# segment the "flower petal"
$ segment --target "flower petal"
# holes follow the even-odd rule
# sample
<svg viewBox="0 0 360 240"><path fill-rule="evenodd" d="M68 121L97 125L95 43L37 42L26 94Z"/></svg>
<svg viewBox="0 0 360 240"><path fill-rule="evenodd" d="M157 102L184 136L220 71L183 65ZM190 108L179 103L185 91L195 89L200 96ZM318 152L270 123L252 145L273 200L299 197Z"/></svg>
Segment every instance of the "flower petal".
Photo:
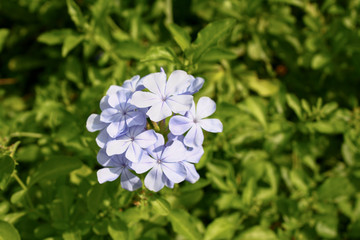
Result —
<svg viewBox="0 0 360 240"><path fill-rule="evenodd" d="M184 140L184 144L189 147L198 147L202 145L204 138L204 136L201 127L198 125L194 125L188 132L185 137Z"/></svg>
<svg viewBox="0 0 360 240"><path fill-rule="evenodd" d="M123 87L127 89L128 89L133 92L138 91L140 91L144 89L144 87L142 83L142 80L138 74L130 79L125 81L122 86Z"/></svg>
<svg viewBox="0 0 360 240"><path fill-rule="evenodd" d="M117 167L119 168L103 168L97 171L97 174L98 182L101 184L108 181L113 181L117 179L121 173L123 169L124 168Z"/></svg>
<svg viewBox="0 0 360 240"><path fill-rule="evenodd" d="M177 163L162 163L161 165L164 173L171 182L177 183L181 182L184 180L185 180L187 174L186 170L184 166L181 162Z"/></svg>
<svg viewBox="0 0 360 240"><path fill-rule="evenodd" d="M216 104L213 100L208 97L201 97L198 102L196 108L196 117L199 119L205 118L211 115L215 112L216 108Z"/></svg>
<svg viewBox="0 0 360 240"><path fill-rule="evenodd" d="M148 130L141 133L135 137L134 142L140 146L142 148L146 148L150 147L150 146L155 144L157 140L157 135L156 135L154 130Z"/></svg>
<svg viewBox="0 0 360 240"><path fill-rule="evenodd" d="M126 123L128 127L137 126L146 124L146 115L139 111L131 111L133 112L128 112L126 116Z"/></svg>
<svg viewBox="0 0 360 240"><path fill-rule="evenodd" d="M166 96L182 92L188 87L190 83L190 78L191 80L192 76L187 74L185 71L181 70L175 70L170 75L166 85Z"/></svg>
<svg viewBox="0 0 360 240"><path fill-rule="evenodd" d="M155 133L157 137L157 141L152 145L147 148L147 152L156 160L161 158L161 155L163 151L164 147L164 143L165 143L163 135L159 134L160 133Z"/></svg>
<svg viewBox="0 0 360 240"><path fill-rule="evenodd" d="M146 154L144 154L143 157L139 163L130 162L129 167L135 171L136 173L141 174L147 171L152 168L153 168L156 163L156 160L155 160L148 155Z"/></svg>
<svg viewBox="0 0 360 240"><path fill-rule="evenodd" d="M122 89L113 94L109 95L108 102L111 107L115 108L120 106L121 104L126 103L130 96L131 92L128 90L126 90Z"/></svg>
<svg viewBox="0 0 360 240"><path fill-rule="evenodd" d="M170 181L166 176L167 175L163 174L163 181L168 188L173 188L174 186L174 182Z"/></svg>
<svg viewBox="0 0 360 240"><path fill-rule="evenodd" d="M200 177L200 176L196 170L195 166L192 164L187 162L183 162L184 165L186 169L187 175L185 179L185 180L191 182L189 183L194 183L198 181Z"/></svg>
<svg viewBox="0 0 360 240"><path fill-rule="evenodd" d="M140 178L131 173L128 169L125 169L121 175L121 184L122 188L123 188L129 191L134 191L138 189L142 186L142 182L141 182Z"/></svg>
<svg viewBox="0 0 360 240"><path fill-rule="evenodd" d="M107 91L106 95L111 95L116 93L117 91L122 90L125 88L115 85L111 85Z"/></svg>
<svg viewBox="0 0 360 240"><path fill-rule="evenodd" d="M102 98L100 101L100 108L102 111L106 109L106 108L110 108L111 107L108 102L108 100L109 96L107 95L103 97Z"/></svg>
<svg viewBox="0 0 360 240"><path fill-rule="evenodd" d="M101 114L100 115L100 121L107 123L112 123L110 122L118 121L121 116L118 110L114 108L108 108L104 110L103 110Z"/></svg>
<svg viewBox="0 0 360 240"><path fill-rule="evenodd" d="M166 74L163 72L159 72L157 73L153 73L146 76L142 79L144 85L147 89L160 97L163 96L165 96L166 80Z"/></svg>
<svg viewBox="0 0 360 240"><path fill-rule="evenodd" d="M96 141L97 145L101 148L105 147L105 146L107 143L111 138L107 132L107 131L108 130L104 129L103 130L102 129L96 138Z"/></svg>
<svg viewBox="0 0 360 240"><path fill-rule="evenodd" d="M100 150L97 155L97 159L98 163L105 167L109 167L110 166L109 164L111 161L111 157L109 157L106 153L105 149L100 149Z"/></svg>
<svg viewBox="0 0 360 240"><path fill-rule="evenodd" d="M192 104L193 98L193 96L189 95L175 95L170 97L169 96L166 100L167 105L168 104L171 110L175 113L183 113L190 110Z"/></svg>
<svg viewBox="0 0 360 240"><path fill-rule="evenodd" d="M186 154L185 159L186 162L197 163L199 162L201 158L204 153L204 151L202 147L201 146L199 147L195 147L187 150Z"/></svg>
<svg viewBox="0 0 360 240"><path fill-rule="evenodd" d="M129 146L131 142L132 141L126 140L128 141L120 140L112 140L107 143L106 150L107 155L110 156L117 154L120 154L125 152Z"/></svg>
<svg viewBox="0 0 360 240"><path fill-rule="evenodd" d="M166 102L159 102L154 105L148 110L147 114L152 121L157 122L158 122L172 115L172 112L168 105L167 106Z"/></svg>
<svg viewBox="0 0 360 240"><path fill-rule="evenodd" d="M185 160L185 155L187 150L186 150L184 145L182 142L178 141L174 141L171 145L165 148L161 156L161 161L163 162L170 163L177 162Z"/></svg>
<svg viewBox="0 0 360 240"><path fill-rule="evenodd" d="M169 124L169 128L172 134L177 135L181 135L183 134L191 128L195 123L188 118L183 116L174 116L170 119Z"/></svg>
<svg viewBox="0 0 360 240"><path fill-rule="evenodd" d="M200 77L196 77L195 79L190 80L190 85L187 89L185 93L185 94L189 94L191 95L197 92L201 89L203 85L205 80L204 79Z"/></svg>
<svg viewBox="0 0 360 240"><path fill-rule="evenodd" d="M220 120L218 119L202 119L201 121L200 119L200 124L201 128L202 128L207 131L210 132L216 133L224 131L223 130L223 126Z"/></svg>
<svg viewBox="0 0 360 240"><path fill-rule="evenodd" d="M149 172L146 176L145 179L145 186L150 190L157 192L163 188L164 187L163 174L161 167L159 164L156 164Z"/></svg>
<svg viewBox="0 0 360 240"><path fill-rule="evenodd" d="M161 97L151 92L146 92L136 91L132 96L130 103L136 106L137 107L142 108L149 107L157 103L160 103L161 101Z"/></svg>
<svg viewBox="0 0 360 240"><path fill-rule="evenodd" d="M108 133L110 137L114 138L118 136L126 131L126 127L124 119L123 121L118 121L110 123L108 127L107 128L107 133Z"/></svg>
<svg viewBox="0 0 360 240"><path fill-rule="evenodd" d="M126 151L126 155L125 155L127 159L133 162L138 162L140 161L144 150L136 143L135 142L131 142L131 144L129 144L129 146Z"/></svg>
<svg viewBox="0 0 360 240"><path fill-rule="evenodd" d="M96 114L91 114L88 118L86 123L86 127L89 132L93 132L98 131L104 129L107 125L108 124L101 121L100 120L100 115Z"/></svg>

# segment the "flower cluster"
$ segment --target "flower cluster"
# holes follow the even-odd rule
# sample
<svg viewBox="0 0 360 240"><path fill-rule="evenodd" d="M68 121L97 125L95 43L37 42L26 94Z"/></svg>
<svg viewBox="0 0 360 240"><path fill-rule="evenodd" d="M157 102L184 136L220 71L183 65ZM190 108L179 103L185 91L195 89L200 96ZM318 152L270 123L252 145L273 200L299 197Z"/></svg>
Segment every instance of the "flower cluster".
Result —
<svg viewBox="0 0 360 240"><path fill-rule="evenodd" d="M132 191L142 187L142 180L132 172L139 174L148 172L144 180L145 187L156 192L166 186L173 189L174 183L179 183L185 180L194 183L200 178L193 164L198 163L204 152L202 145L204 139L203 130L216 133L222 131L222 123L217 119L206 119L216 111L216 103L208 97L201 97L196 106L193 100L193 94L199 91L205 80L201 78L195 78L184 71L178 70L172 72L168 79L162 68L160 72L150 74L142 78L135 76L131 79L124 82L122 86L111 86L100 102L101 114L91 114L86 122L87 129L91 132L100 131L96 139L97 144L101 149L97 156L97 160L104 168L98 170L97 174L99 183L116 180L120 176L122 188ZM165 120L170 117L167 127Z"/></svg>

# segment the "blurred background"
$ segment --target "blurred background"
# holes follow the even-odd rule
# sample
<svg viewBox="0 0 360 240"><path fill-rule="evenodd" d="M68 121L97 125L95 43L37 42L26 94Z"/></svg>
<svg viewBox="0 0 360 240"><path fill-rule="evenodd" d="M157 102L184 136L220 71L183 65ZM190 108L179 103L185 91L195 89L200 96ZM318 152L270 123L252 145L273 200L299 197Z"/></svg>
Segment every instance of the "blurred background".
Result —
<svg viewBox="0 0 360 240"><path fill-rule="evenodd" d="M25 239L193 239L280 240L321 239L360 239L360 111L359 104L360 70L360 0L354 0L121 0L2 0L0 4L0 240ZM95 142L96 133L88 133L84 125L90 113L100 113L99 102L111 84L119 85L136 74L142 76L159 71L161 66L168 73L180 68L195 76L205 78L204 87L193 97L209 96L217 102L216 116L224 123L224 133L205 135L205 153L197 167L201 177L196 184L183 183L156 193L145 191L128 192L120 188L119 180L99 185L95 173L100 167L96 160L98 148Z"/></svg>

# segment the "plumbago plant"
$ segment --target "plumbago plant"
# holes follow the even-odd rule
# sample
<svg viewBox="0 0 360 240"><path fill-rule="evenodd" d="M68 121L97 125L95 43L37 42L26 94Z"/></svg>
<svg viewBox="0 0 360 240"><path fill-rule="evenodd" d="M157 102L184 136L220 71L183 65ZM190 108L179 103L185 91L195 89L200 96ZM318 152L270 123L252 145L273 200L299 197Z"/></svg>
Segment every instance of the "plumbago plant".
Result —
<svg viewBox="0 0 360 240"><path fill-rule="evenodd" d="M132 171L138 174L148 172L144 180L145 188L157 192L164 187L173 188L175 183L179 183L185 180L192 183L196 182L200 177L195 168L194 164L198 163L204 152L202 145L204 139L203 130L215 133L222 132L223 126L219 119L206 119L216 111L216 103L208 97L201 97L196 106L192 95L198 91L204 83L204 79L194 77L181 70L176 70L171 73L168 80L165 72L161 67L161 72L150 74L142 78L135 76L131 79L124 82L122 86L112 85L100 102L101 114L91 114L86 122L87 129L91 132L100 131L96 139L97 144L101 148L97 156L97 160L104 168L98 170L97 175L99 183L113 181L120 177L122 187L127 190L132 191L142 188L142 182L140 178L132 173Z"/></svg>

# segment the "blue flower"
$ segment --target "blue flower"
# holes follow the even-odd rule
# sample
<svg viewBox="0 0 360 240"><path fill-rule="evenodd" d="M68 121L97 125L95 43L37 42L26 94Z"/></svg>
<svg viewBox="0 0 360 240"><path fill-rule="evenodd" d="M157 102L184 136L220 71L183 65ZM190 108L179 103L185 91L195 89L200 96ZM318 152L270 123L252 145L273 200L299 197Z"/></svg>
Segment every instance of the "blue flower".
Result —
<svg viewBox="0 0 360 240"><path fill-rule="evenodd" d="M116 180L121 175L121 186L125 189L131 191L138 189L143 185L140 179L132 173L130 172L130 168L131 162L126 159L124 155L115 155L110 157L106 154L104 149L101 149L98 154L97 159L100 164L105 167L97 171L97 177L100 184L108 181L112 181Z"/></svg>
<svg viewBox="0 0 360 240"><path fill-rule="evenodd" d="M143 111L139 110L138 108L133 105L129 103L131 92L127 90L121 89L110 95L108 95L107 101L110 107L103 110L100 116L100 121L109 124L107 127L107 132L110 136L110 137L114 138L126 132L128 127L137 126L144 126L146 123L146 117Z"/></svg>
<svg viewBox="0 0 360 240"><path fill-rule="evenodd" d="M145 185L148 189L156 192L162 189L165 185L170 188L173 188L174 184L181 182L186 178L187 174L186 169L182 162L184 158L186 150L183 144L179 141L175 141L169 146L165 146L164 142L164 138L161 134L157 134L158 138L157 142L153 145L147 148L148 155L142 159L139 163L133 163L132 166L136 173L143 173L150 170L145 178Z"/></svg>
<svg viewBox="0 0 360 240"><path fill-rule="evenodd" d="M216 105L214 101L207 97L201 97L198 102L196 109L194 101L190 110L183 116L174 116L170 119L169 124L169 128L171 132L175 135L181 135L188 131L184 139L184 144L189 147L198 147L202 145L204 138L202 130L203 129L209 132L222 132L223 126L219 119L204 119L214 113L216 109Z"/></svg>
<svg viewBox="0 0 360 240"><path fill-rule="evenodd" d="M144 86L151 92L144 92L138 91L133 94L131 102L137 107L142 108L151 107L146 113L152 121L158 122L172 115L172 112L177 113L182 113L187 111L190 109L193 97L191 95L183 94L190 84L190 81L193 77L187 74L185 71L179 70L172 72L167 82L166 79L166 73L162 70L161 72L149 74L142 79Z"/></svg>
<svg viewBox="0 0 360 240"><path fill-rule="evenodd" d="M193 148L189 147L183 146L186 148L186 152L184 154L184 159L182 162L186 170L187 174L185 180L194 183L199 180L200 176L197 172L195 167L194 164L199 162L201 158L204 153L203 147L195 147ZM172 133L168 133L168 141L167 145L171 145L174 141L179 141L183 143L184 136L182 135L173 135Z"/></svg>
<svg viewBox="0 0 360 240"><path fill-rule="evenodd" d="M118 137L114 140L109 141L106 146L106 153L110 156L124 153L127 159L133 162L139 162L147 153L143 150L152 145L157 141L157 136L154 130L149 130L145 131L144 127L139 126L135 126L128 129L129 130L125 134Z"/></svg>

